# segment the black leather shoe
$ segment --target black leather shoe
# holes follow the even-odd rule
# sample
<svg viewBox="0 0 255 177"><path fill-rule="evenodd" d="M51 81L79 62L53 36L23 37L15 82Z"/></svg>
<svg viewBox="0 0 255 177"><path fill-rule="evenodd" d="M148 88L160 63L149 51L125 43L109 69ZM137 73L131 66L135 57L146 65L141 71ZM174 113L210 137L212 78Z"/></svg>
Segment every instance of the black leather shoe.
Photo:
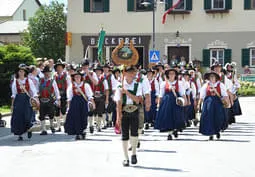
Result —
<svg viewBox="0 0 255 177"><path fill-rule="evenodd" d="M43 131L39 134L42 135L47 135L47 131Z"/></svg>
<svg viewBox="0 0 255 177"><path fill-rule="evenodd" d="M213 140L213 136L210 136L209 139L211 142Z"/></svg>
<svg viewBox="0 0 255 177"><path fill-rule="evenodd" d="M141 141L138 141L137 146L137 148L140 148L141 143L139 142Z"/></svg>
<svg viewBox="0 0 255 177"><path fill-rule="evenodd" d="M137 159L136 155L132 155L131 158L131 164L137 164Z"/></svg>
<svg viewBox="0 0 255 177"><path fill-rule="evenodd" d="M61 132L61 128L60 127L55 131L57 132Z"/></svg>
<svg viewBox="0 0 255 177"><path fill-rule="evenodd" d="M84 133L80 136L82 136L82 140L85 140L86 138L86 133Z"/></svg>
<svg viewBox="0 0 255 177"><path fill-rule="evenodd" d="M31 139L32 135L32 132L27 132L27 138L30 139Z"/></svg>
<svg viewBox="0 0 255 177"><path fill-rule="evenodd" d="M148 130L149 128L149 124L147 122L145 125L145 129Z"/></svg>
<svg viewBox="0 0 255 177"><path fill-rule="evenodd" d="M169 134L167 140L172 140L172 135Z"/></svg>
<svg viewBox="0 0 255 177"><path fill-rule="evenodd" d="M216 136L217 139L220 139L220 133L217 133Z"/></svg>
<svg viewBox="0 0 255 177"><path fill-rule="evenodd" d="M52 127L50 128L52 133L54 134L56 131L54 127Z"/></svg>
<svg viewBox="0 0 255 177"><path fill-rule="evenodd" d="M23 141L23 137L21 136L19 136L18 139L18 141Z"/></svg>
<svg viewBox="0 0 255 177"><path fill-rule="evenodd" d="M89 128L91 134L95 133L94 132L94 128L95 127L91 126Z"/></svg>
<svg viewBox="0 0 255 177"><path fill-rule="evenodd" d="M132 151L132 147L133 146L129 147L128 151Z"/></svg>
<svg viewBox="0 0 255 177"><path fill-rule="evenodd" d="M79 135L76 135L75 140L81 140L81 139Z"/></svg>
<svg viewBox="0 0 255 177"><path fill-rule="evenodd" d="M176 129L173 133L174 137L177 138L178 138L178 133Z"/></svg>
<svg viewBox="0 0 255 177"><path fill-rule="evenodd" d="M129 160L124 160L122 164L123 164L124 167L128 167L129 165Z"/></svg>

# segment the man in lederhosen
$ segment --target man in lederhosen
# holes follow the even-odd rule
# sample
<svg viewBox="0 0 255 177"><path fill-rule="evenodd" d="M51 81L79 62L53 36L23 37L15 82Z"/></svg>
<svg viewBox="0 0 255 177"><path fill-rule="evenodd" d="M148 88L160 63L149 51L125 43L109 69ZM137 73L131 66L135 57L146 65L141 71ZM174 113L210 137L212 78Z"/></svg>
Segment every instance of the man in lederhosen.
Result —
<svg viewBox="0 0 255 177"><path fill-rule="evenodd" d="M115 96L115 100L117 104L117 124L121 124L122 140L123 150L125 159L123 162L123 166L129 166L128 145L129 138L132 146L132 152L131 161L132 165L137 163L136 149L138 141L138 128L139 120L138 116L139 114L138 107L137 105L141 102L142 98L142 90L141 85L137 82L135 78L136 72L136 68L132 66L129 66L124 69L125 73L124 75L123 85L116 90Z"/></svg>
<svg viewBox="0 0 255 177"><path fill-rule="evenodd" d="M84 79L85 83L88 83L91 87L92 91L94 91L94 87L98 84L98 79L95 73L94 72L89 70L89 65L90 65L88 60L86 58L82 63L82 71L84 75ZM88 116L88 122L89 128L91 135L94 131L93 120L93 113L90 109Z"/></svg>
<svg viewBox="0 0 255 177"><path fill-rule="evenodd" d="M64 120L65 120L67 103L67 99L66 92L68 87L71 83L71 79L69 75L64 71L65 65L62 61L60 58L54 66L54 68L56 72L54 76L54 78L57 84L61 98L60 100L61 102L60 106L56 106L55 118L57 122L57 130L55 131L60 132L61 130L61 119Z"/></svg>
<svg viewBox="0 0 255 177"><path fill-rule="evenodd" d="M106 101L108 104L109 96L109 90L107 82L103 75L102 76L103 71L102 67L98 65L96 66L95 67L94 71L96 74L98 79L98 83L94 88L94 99L96 106L95 110L94 111L94 118L96 121L97 127L97 131L99 132L101 131L101 127L104 122L103 117L104 112L105 114L105 105Z"/></svg>
<svg viewBox="0 0 255 177"><path fill-rule="evenodd" d="M109 64L105 64L103 67L104 77L106 80L108 85L109 91L109 97L108 101L107 98L105 103L106 107L106 113L108 116L107 127L112 127L113 122L112 118L112 114L113 112L115 108L116 110L116 106L112 98L113 98L113 96L118 84L113 74L111 74L109 70L111 69L110 65Z"/></svg>
<svg viewBox="0 0 255 177"><path fill-rule="evenodd" d="M44 77L40 80L39 93L40 97L40 104L39 119L41 122L41 127L42 131L40 135L47 135L47 133L45 119L46 116L49 116L50 122L50 128L53 134L54 132L55 134L55 129L53 123L55 108L54 104L58 104L56 105L60 106L60 97L61 99L59 92L56 82L53 78L52 80L51 74L52 70L48 67L50 66L45 66L44 70L42 72L44 73Z"/></svg>

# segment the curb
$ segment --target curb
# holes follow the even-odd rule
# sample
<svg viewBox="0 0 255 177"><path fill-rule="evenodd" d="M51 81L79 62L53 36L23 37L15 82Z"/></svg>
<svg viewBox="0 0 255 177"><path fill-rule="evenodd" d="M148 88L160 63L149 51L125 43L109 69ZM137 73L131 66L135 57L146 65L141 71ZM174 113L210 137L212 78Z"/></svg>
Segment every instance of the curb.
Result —
<svg viewBox="0 0 255 177"><path fill-rule="evenodd" d="M7 117L12 115L12 113L2 113L4 114L0 113L2 117Z"/></svg>

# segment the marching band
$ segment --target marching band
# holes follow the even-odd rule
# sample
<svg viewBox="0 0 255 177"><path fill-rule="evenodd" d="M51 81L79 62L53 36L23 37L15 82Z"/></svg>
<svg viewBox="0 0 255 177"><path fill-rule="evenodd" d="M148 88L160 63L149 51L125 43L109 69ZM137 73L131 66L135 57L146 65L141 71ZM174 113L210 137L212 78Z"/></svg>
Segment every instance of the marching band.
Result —
<svg viewBox="0 0 255 177"><path fill-rule="evenodd" d="M37 123L33 118L33 108L38 111L41 129L40 135L47 135L46 122L46 118L49 118L51 132L62 131L61 126L61 119L64 123L64 132L70 135L74 135L76 140L86 139L86 132L94 133L94 127L98 133L106 128L116 126L120 128L124 158L123 166L129 166L129 160L128 145L131 144L131 164L137 164L137 149L140 146L139 137L144 131L152 127L162 132L168 132L167 140L172 140L180 135L188 127L199 124L199 133L209 137L209 140L213 140L215 135L218 140L221 136L221 132L227 129L229 125L236 122L235 117L242 114L241 108L238 98L238 91L240 85L236 76L235 63L227 63L224 67L216 60L211 67L211 71L206 72L203 77L198 68L191 63L184 66L180 66L175 63L170 66L167 64L158 63L154 66L146 70L138 69L138 66L127 66L122 68L108 64L101 66L99 64L92 66L88 59L84 59L80 66L72 64L68 65L60 60L53 66L52 61L43 67L28 66L21 64L17 69L15 77L12 83L12 107L11 132L18 136L19 141L23 140L23 134L26 133L28 138L32 138L32 127ZM57 124L57 129L55 129L54 120Z"/></svg>

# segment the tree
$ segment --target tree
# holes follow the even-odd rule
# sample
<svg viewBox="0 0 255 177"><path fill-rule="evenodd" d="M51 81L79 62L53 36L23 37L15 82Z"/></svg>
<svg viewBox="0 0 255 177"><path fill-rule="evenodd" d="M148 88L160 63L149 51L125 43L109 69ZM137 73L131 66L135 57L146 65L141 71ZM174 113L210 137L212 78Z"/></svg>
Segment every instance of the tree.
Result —
<svg viewBox="0 0 255 177"><path fill-rule="evenodd" d="M30 18L29 21L28 31L24 33L23 37L24 45L29 46L36 57L44 58L44 57L56 59L60 58L64 59L65 53L65 44L66 22L66 16L64 12L64 4L61 4L56 1L52 1L49 6L44 5L39 8L34 17Z"/></svg>

